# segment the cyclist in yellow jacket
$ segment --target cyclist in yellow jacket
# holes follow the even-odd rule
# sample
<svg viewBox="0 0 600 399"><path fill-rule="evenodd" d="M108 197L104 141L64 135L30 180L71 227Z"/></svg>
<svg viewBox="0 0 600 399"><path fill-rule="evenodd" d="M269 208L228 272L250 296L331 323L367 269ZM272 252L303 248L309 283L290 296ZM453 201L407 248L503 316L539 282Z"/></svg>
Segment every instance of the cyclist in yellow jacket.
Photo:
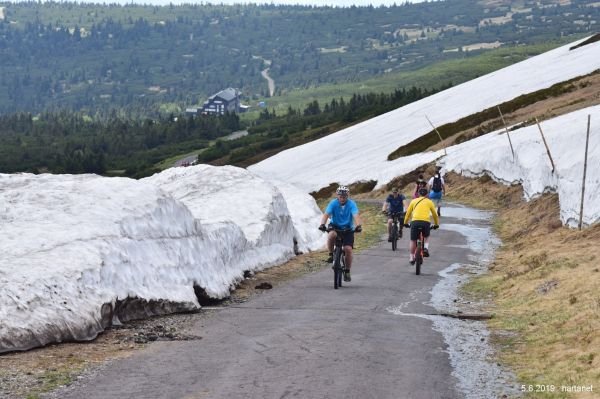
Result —
<svg viewBox="0 0 600 399"><path fill-rule="evenodd" d="M429 243L430 228L437 229L439 226L439 219L433 202L427 197L428 191L425 187L419 190L419 197L412 200L410 203L405 215L404 222L405 227L411 227L410 258L410 263L414 265L415 261L416 242L418 238L418 232L422 228L425 243L424 244L423 256L428 257L429 253L428 249ZM434 225L431 227L430 220L430 216L433 216L434 221ZM408 224L412 219L412 223Z"/></svg>

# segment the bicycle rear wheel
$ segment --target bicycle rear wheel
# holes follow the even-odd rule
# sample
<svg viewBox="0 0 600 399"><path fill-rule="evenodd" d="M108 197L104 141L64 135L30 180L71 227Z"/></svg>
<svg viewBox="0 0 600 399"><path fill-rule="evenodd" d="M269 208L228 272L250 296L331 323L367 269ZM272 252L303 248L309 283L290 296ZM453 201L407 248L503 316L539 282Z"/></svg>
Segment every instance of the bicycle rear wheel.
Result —
<svg viewBox="0 0 600 399"><path fill-rule="evenodd" d="M422 261L423 263L422 246L422 241L418 239L417 243L417 247L415 255L415 261L416 275L420 275L421 267Z"/></svg>

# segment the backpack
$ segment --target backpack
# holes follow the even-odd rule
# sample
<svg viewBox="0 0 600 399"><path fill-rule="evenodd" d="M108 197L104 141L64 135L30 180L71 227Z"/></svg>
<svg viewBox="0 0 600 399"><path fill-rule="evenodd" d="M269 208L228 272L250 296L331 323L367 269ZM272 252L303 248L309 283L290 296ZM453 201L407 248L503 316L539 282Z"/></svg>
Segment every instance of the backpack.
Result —
<svg viewBox="0 0 600 399"><path fill-rule="evenodd" d="M437 193L442 191L442 182L441 177L437 176L435 177L434 177L432 185L432 191Z"/></svg>

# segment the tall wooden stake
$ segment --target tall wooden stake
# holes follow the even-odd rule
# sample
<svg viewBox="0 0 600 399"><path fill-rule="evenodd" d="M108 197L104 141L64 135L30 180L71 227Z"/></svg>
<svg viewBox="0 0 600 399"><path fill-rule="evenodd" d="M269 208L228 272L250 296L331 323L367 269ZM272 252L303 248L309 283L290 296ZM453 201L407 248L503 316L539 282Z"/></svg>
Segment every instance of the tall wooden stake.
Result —
<svg viewBox="0 0 600 399"><path fill-rule="evenodd" d="M430 124L436 132L437 133L440 140L441 143L443 140L441 136L441 135L437 129L432 123L427 116L426 114L425 116L426 118ZM446 149L444 146L444 155L447 155Z"/></svg>
<svg viewBox="0 0 600 399"><path fill-rule="evenodd" d="M583 212L584 200L585 186L587 167L588 152L589 140L590 131L591 115L588 115L587 131L586 140L585 150L584 163L583 180L582 184L581 201L580 205L579 226L578 225L580 231L582 229L583 221Z"/></svg>
<svg viewBox="0 0 600 399"><path fill-rule="evenodd" d="M543 140L543 142L547 151L548 156L550 160L552 167L552 173L554 173L555 169L555 167L549 148L546 141L542 130L538 120L539 119L535 118L536 122Z"/></svg>
<svg viewBox="0 0 600 399"><path fill-rule="evenodd" d="M497 106L499 112L503 123L504 125L505 131L507 135L513 158L513 162L515 158L515 156L514 149L512 144L509 132L505 121L502 113L499 106Z"/></svg>

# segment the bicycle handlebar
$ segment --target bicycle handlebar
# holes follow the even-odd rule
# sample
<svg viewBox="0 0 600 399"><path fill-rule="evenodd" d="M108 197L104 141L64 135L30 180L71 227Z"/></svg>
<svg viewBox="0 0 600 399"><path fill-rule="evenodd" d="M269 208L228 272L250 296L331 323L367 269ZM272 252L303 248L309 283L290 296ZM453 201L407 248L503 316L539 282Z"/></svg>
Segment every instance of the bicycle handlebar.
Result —
<svg viewBox="0 0 600 399"><path fill-rule="evenodd" d="M335 231L336 233L340 233L353 232L359 233L362 231L362 227L363 226L359 225L354 228L344 228L340 229L330 225L328 226L321 225L318 229L324 232L328 232ZM324 230L323 227L325 227L326 228Z"/></svg>
<svg viewBox="0 0 600 399"><path fill-rule="evenodd" d="M439 228L440 226L436 224L432 224L434 225L431 225L431 229L435 230ZM411 227L411 225L407 223L408 224L404 224L404 227L409 228Z"/></svg>

